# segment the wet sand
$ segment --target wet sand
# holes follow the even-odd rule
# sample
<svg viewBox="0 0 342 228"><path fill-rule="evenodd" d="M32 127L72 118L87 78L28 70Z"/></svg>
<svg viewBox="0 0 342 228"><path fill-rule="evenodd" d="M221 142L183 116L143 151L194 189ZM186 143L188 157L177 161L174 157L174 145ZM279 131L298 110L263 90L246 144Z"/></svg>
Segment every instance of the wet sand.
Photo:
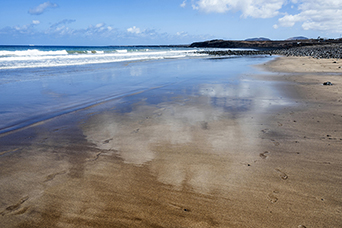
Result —
<svg viewBox="0 0 342 228"><path fill-rule="evenodd" d="M1 137L0 164L1 168L0 181L0 223L2 227L338 227L342 226L342 112L342 79L339 72L338 60L317 60L306 58L288 58L282 57L258 67L274 72L243 76L244 80L261 83L255 88L248 88L249 84L227 87L221 84L201 84L194 93L174 93L167 89L152 90L59 117ZM268 91L269 86L275 86L280 93L270 99ZM334 86L322 86L323 81L331 81ZM229 96L239 93L240 99ZM147 102L157 97L158 102Z"/></svg>

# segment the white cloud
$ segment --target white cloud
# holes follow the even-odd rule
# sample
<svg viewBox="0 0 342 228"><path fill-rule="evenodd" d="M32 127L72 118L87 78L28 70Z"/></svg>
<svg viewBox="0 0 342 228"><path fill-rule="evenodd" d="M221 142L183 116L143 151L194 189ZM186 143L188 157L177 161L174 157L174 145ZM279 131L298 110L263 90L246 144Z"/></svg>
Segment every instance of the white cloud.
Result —
<svg viewBox="0 0 342 228"><path fill-rule="evenodd" d="M47 2L45 2L36 7L29 10L28 13L34 15L39 15L43 13L44 13L44 11L48 8L54 8L58 7L58 5L54 3L52 3L49 1Z"/></svg>
<svg viewBox="0 0 342 228"><path fill-rule="evenodd" d="M98 28L105 26L104 25L104 23L99 23L98 25L97 23L95 27Z"/></svg>
<svg viewBox="0 0 342 228"><path fill-rule="evenodd" d="M38 26L37 22L31 22L30 24L14 26L8 26L0 29L0 40L5 41L5 44L11 44L21 42L24 40L31 43L38 42L42 44L60 43L71 44L97 45L120 44L126 45L131 44L181 44L187 44L192 42L195 40L204 40L213 39L214 37L210 35L191 35L185 32L180 32L172 34L153 29L141 29L134 26L130 28L122 30L106 24L104 23L95 23L84 28L74 28L69 25L76 20L65 19L53 24L46 28L43 26Z"/></svg>
<svg viewBox="0 0 342 228"><path fill-rule="evenodd" d="M54 28L60 26L60 25L64 25L72 23L76 21L76 20L69 19L65 19L63 20L58 22L50 26L50 28Z"/></svg>
<svg viewBox="0 0 342 228"><path fill-rule="evenodd" d="M76 20L69 19L65 19L63 20L51 25L48 29L44 31L45 34L62 35L64 35L63 36L68 34L70 35L74 33L76 31L70 28L66 25L75 22Z"/></svg>
<svg viewBox="0 0 342 228"><path fill-rule="evenodd" d="M186 5L186 0L185 0L182 2L183 3L179 5L184 8Z"/></svg>
<svg viewBox="0 0 342 228"><path fill-rule="evenodd" d="M315 30L326 31L336 33L342 33L342 0L327 0L323 1L319 0L297 0L299 13L297 14L287 14L278 20L278 24L276 26L288 27L292 27L297 23L302 23L302 28L305 30Z"/></svg>
<svg viewBox="0 0 342 228"><path fill-rule="evenodd" d="M91 25L86 29L79 29L74 31L74 33L83 36L91 37L95 36L108 37L113 36L115 32L112 27L108 26L107 27L105 23L99 23L94 26L95 25Z"/></svg>
<svg viewBox="0 0 342 228"><path fill-rule="evenodd" d="M301 16L299 15L285 15L285 16L279 19L278 22L279 20L279 25L277 26L287 27L291 27L295 25L295 23L296 23L301 20Z"/></svg>
<svg viewBox="0 0 342 228"><path fill-rule="evenodd" d="M206 12L207 13L224 13L230 11L241 11L243 17L264 18L270 18L275 16L279 14L279 10L281 9L284 4L286 4L287 0L198 0L193 2L193 6L192 4L193 9Z"/></svg>
<svg viewBox="0 0 342 228"><path fill-rule="evenodd" d="M256 18L271 18L280 15L282 17L278 19L278 23L272 27L276 29L280 27L291 27L300 22L302 27L305 30L316 30L325 31L333 33L342 33L342 0L262 0L192 0L192 5L193 9L208 13L212 13L241 12L241 16L245 18L249 17ZM281 12L286 9L290 10L287 12ZM289 4L288 8L282 7Z"/></svg>
<svg viewBox="0 0 342 228"><path fill-rule="evenodd" d="M178 36L182 36L183 37L188 36L188 33L187 33L183 31L181 32L177 32L176 35Z"/></svg>
<svg viewBox="0 0 342 228"><path fill-rule="evenodd" d="M38 31L35 30L35 26L41 23L40 22L39 20L34 20L29 24L23 25L21 26L7 27L0 30L1 32L1 33L10 35L27 34L34 34Z"/></svg>
<svg viewBox="0 0 342 228"><path fill-rule="evenodd" d="M138 34L142 32L141 31L139 27L138 29L136 26L131 27L133 28L129 28L128 27L127 32L132 33Z"/></svg>

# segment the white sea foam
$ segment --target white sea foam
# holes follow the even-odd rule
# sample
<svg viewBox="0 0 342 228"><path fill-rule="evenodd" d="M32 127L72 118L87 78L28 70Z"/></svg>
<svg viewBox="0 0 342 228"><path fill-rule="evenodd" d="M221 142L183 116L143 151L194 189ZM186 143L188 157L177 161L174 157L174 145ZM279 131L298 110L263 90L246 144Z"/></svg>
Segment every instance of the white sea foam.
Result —
<svg viewBox="0 0 342 228"><path fill-rule="evenodd" d="M125 53L129 52L125 49L123 50L116 50L116 52L121 53Z"/></svg>
<svg viewBox="0 0 342 228"><path fill-rule="evenodd" d="M103 63L146 60L169 59L203 56L198 54L195 49L169 50L171 49L149 49L144 48L140 49L133 49L129 51L127 49L105 50L87 50L83 49L67 50L42 50L34 49L10 51L6 50L0 50L0 69L30 68L39 67L49 67L62 66L79 65Z"/></svg>
<svg viewBox="0 0 342 228"><path fill-rule="evenodd" d="M28 49L30 50L25 50L7 51L0 51L0 57L13 56L41 56L58 55L64 55L68 54L66 50L52 51L41 51L37 49Z"/></svg>

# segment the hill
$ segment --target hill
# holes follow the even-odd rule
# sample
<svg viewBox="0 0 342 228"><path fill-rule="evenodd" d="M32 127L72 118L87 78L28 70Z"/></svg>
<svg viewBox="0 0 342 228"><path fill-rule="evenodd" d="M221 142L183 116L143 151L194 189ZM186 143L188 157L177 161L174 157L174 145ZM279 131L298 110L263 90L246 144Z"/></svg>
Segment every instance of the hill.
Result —
<svg viewBox="0 0 342 228"><path fill-rule="evenodd" d="M190 47L214 48L248 48L271 49L277 49L297 47L307 46L332 44L337 43L342 43L342 39L304 39L299 42L296 40L278 40L272 41L274 40L258 41L249 41L243 40L245 41L231 40L221 40L218 39L214 40L199 42L195 42L190 45Z"/></svg>
<svg viewBox="0 0 342 228"><path fill-rule="evenodd" d="M297 37L293 37L286 39L290 41L291 40L308 40L308 38L303 36L299 36Z"/></svg>
<svg viewBox="0 0 342 228"><path fill-rule="evenodd" d="M270 39L262 37L258 37L260 38L250 38L244 40L246 41L272 41Z"/></svg>

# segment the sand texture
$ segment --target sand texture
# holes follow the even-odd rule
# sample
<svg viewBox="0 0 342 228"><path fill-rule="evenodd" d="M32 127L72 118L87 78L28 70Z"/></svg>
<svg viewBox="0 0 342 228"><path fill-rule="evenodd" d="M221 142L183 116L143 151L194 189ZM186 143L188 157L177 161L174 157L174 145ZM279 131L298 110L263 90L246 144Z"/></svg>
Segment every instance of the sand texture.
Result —
<svg viewBox="0 0 342 228"><path fill-rule="evenodd" d="M107 103L105 108L91 108L64 116L0 137L0 227L342 227L342 91L341 60L322 60L294 57L282 57L258 67L274 72L251 76L251 80L270 82L279 92L279 96L265 100L266 92L261 86L257 91L259 95L240 100L253 107L246 111L243 103L231 104L234 100L225 99L232 90L214 85L208 85L198 89L203 96L176 96L156 104L145 103L156 94L138 94L136 101L125 104L126 100ZM323 81L331 81L333 86L322 86ZM216 90L214 106L211 92ZM124 111L116 107L126 107Z"/></svg>

